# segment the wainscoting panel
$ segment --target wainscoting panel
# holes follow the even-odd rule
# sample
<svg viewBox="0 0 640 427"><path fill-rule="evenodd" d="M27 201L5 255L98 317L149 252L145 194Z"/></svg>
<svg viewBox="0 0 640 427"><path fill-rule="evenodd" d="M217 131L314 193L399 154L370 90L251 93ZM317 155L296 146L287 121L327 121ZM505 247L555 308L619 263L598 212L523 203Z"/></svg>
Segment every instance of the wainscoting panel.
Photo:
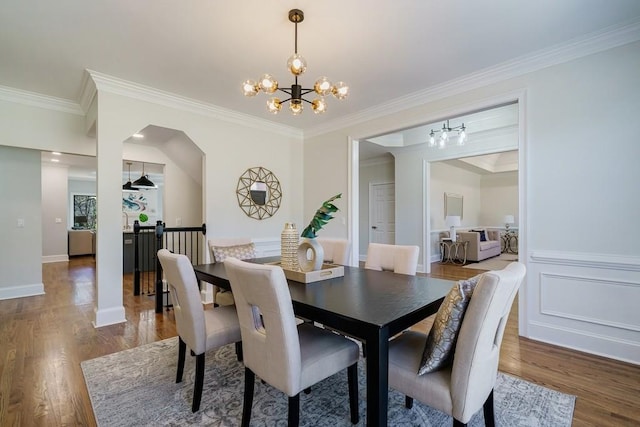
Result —
<svg viewBox="0 0 640 427"><path fill-rule="evenodd" d="M585 277L542 273L540 277L540 312L543 314L635 331L640 331L640 311L637 306L640 299L640 283L604 280L593 277ZM581 295L587 295L592 299L598 300L598 304L591 304ZM616 296L615 300L611 298L612 294Z"/></svg>
<svg viewBox="0 0 640 427"><path fill-rule="evenodd" d="M523 289L526 307L526 330L522 333L529 338L640 365L640 311L637 306L640 299L640 257L622 257L598 254L583 254L540 251L532 251L528 260L526 285Z"/></svg>
<svg viewBox="0 0 640 427"><path fill-rule="evenodd" d="M256 254L259 257L263 257L280 256L281 248L281 243L279 237L274 239L273 238L267 239L252 239L255 246Z"/></svg>

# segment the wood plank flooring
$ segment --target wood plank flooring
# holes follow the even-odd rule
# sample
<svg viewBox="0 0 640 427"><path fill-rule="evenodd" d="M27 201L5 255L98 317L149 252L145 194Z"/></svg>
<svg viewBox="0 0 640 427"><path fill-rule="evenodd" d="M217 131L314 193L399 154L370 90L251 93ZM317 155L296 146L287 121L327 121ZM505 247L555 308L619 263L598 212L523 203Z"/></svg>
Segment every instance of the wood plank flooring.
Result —
<svg viewBox="0 0 640 427"><path fill-rule="evenodd" d="M128 322L95 329L91 323L95 293L95 265L92 257L77 257L66 263L43 264L43 273L46 295L0 301L0 426L95 426L95 421L80 366L82 361L171 337L176 335L172 312L154 314L154 299L148 296L132 297L131 275L125 275L123 299ZM573 426L640 426L640 367L520 338L517 334L517 305L514 305L505 336L501 354L500 370L550 388L578 396ZM482 271L435 263L432 268L432 276L455 280L470 277ZM428 319L415 326L421 330L428 330Z"/></svg>

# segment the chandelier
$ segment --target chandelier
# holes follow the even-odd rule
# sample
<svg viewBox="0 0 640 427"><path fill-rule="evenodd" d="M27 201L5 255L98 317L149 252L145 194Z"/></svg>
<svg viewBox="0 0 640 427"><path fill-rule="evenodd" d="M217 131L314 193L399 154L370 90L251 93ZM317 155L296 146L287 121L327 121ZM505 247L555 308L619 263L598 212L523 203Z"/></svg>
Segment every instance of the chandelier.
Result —
<svg viewBox="0 0 640 427"><path fill-rule="evenodd" d="M267 110L273 114L277 114L281 109L283 103L290 102L289 108L294 115L298 115L302 112L304 107L303 103L309 103L316 114L324 113L327 108L325 97L330 94L340 100L346 98L350 88L342 81L332 84L327 77L319 77L312 88L303 88L298 82L298 76L304 73L307 67L306 60L298 54L297 45L297 25L304 20L304 13L298 9L291 9L288 14L289 20L295 24L295 31L294 54L287 60L287 67L294 76L294 82L290 88L279 87L278 82L269 74L264 74L257 82L250 79L243 82L243 91L245 96L251 97L262 91L267 94L272 94L279 90L290 97L283 100L274 96L267 101ZM312 101L306 100L304 96L314 91L318 96Z"/></svg>
<svg viewBox="0 0 640 427"><path fill-rule="evenodd" d="M467 139L466 129L464 123L459 126L451 127L448 119L441 129L431 130L429 136L429 146L433 147L437 145L440 148L445 148L448 143L450 139L450 134L455 131L457 134L457 144L461 146L464 145ZM440 135L436 138L437 133Z"/></svg>

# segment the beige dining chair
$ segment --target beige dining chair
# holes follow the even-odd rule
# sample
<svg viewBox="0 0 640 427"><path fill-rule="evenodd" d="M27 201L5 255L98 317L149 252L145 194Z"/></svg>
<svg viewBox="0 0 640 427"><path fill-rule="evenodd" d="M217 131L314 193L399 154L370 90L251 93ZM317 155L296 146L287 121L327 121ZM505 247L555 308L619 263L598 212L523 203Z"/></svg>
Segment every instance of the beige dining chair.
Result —
<svg viewBox="0 0 640 427"><path fill-rule="evenodd" d="M226 257L231 256L240 259L248 259L255 258L256 254L255 250L255 246L250 237L239 237L235 238L213 238L208 240L211 262L223 262ZM234 300L231 291L223 290L216 286L213 286L213 300L214 306L219 305L234 305Z"/></svg>
<svg viewBox="0 0 640 427"><path fill-rule="evenodd" d="M501 343L510 310L516 294L524 278L526 270L522 263L511 263L505 269L483 273L473 291L460 326L451 363L435 371L419 375L421 367L427 335L414 331L406 331L390 342L389 357L389 386L406 395L406 407L411 408L414 399L452 416L454 426L465 426L480 408L484 409L485 425L494 426L493 390L496 382Z"/></svg>
<svg viewBox="0 0 640 427"><path fill-rule="evenodd" d="M321 244L324 254L324 262L327 262L340 265L349 265L351 245L349 241L350 240L339 238L317 237L317 241Z"/></svg>
<svg viewBox="0 0 640 427"><path fill-rule="evenodd" d="M237 343L241 342L240 326L234 306L225 306L204 310L201 299L196 276L189 258L184 255L172 253L166 249L160 249L157 254L166 278L172 299L177 332L179 337L178 360L176 378L176 384L182 381L185 359L186 348L188 347L196 358L196 368L192 412L199 410L203 386L205 362L205 353L231 343ZM240 360L243 352L236 346Z"/></svg>
<svg viewBox="0 0 640 427"><path fill-rule="evenodd" d="M282 267L250 263L228 257L223 263L234 294L241 328L245 369L245 387L242 420L241 426L248 427L250 422L254 390L255 376L289 396L288 426L297 426L299 422L299 393L318 382L347 368L351 418L353 425L359 422L358 403L357 366L359 355L359 348L353 341L308 323L296 324L289 288Z"/></svg>
<svg viewBox="0 0 640 427"><path fill-rule="evenodd" d="M400 274L415 275L416 273L419 254L419 247L414 245L397 245L374 243L369 243L365 265L365 269L369 269L381 271L392 271Z"/></svg>

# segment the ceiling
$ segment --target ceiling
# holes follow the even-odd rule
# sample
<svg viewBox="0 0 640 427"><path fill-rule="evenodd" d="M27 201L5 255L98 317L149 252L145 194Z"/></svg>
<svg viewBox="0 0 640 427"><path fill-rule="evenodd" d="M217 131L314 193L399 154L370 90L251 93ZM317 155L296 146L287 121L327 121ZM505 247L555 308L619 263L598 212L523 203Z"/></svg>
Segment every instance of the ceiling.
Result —
<svg viewBox="0 0 640 427"><path fill-rule="evenodd" d="M614 29L640 22L640 3L636 0L493 0L464 1L404 0L400 3L384 0L340 0L267 2L263 0L222 1L208 0L173 1L167 0L3 0L0 19L0 89L11 88L78 102L86 69L306 131L389 105L397 105L417 94L463 77L556 49ZM288 21L287 14L290 8L301 8L306 15L298 30L298 50L308 61L307 72L299 80L307 88L320 76L348 82L351 92L347 100L328 99L328 113L316 117L308 107L302 115L294 117L285 109L276 117L266 112L264 94L245 99L240 90L241 82L268 72L276 77L284 87L294 83L284 64L293 51L294 26Z"/></svg>

